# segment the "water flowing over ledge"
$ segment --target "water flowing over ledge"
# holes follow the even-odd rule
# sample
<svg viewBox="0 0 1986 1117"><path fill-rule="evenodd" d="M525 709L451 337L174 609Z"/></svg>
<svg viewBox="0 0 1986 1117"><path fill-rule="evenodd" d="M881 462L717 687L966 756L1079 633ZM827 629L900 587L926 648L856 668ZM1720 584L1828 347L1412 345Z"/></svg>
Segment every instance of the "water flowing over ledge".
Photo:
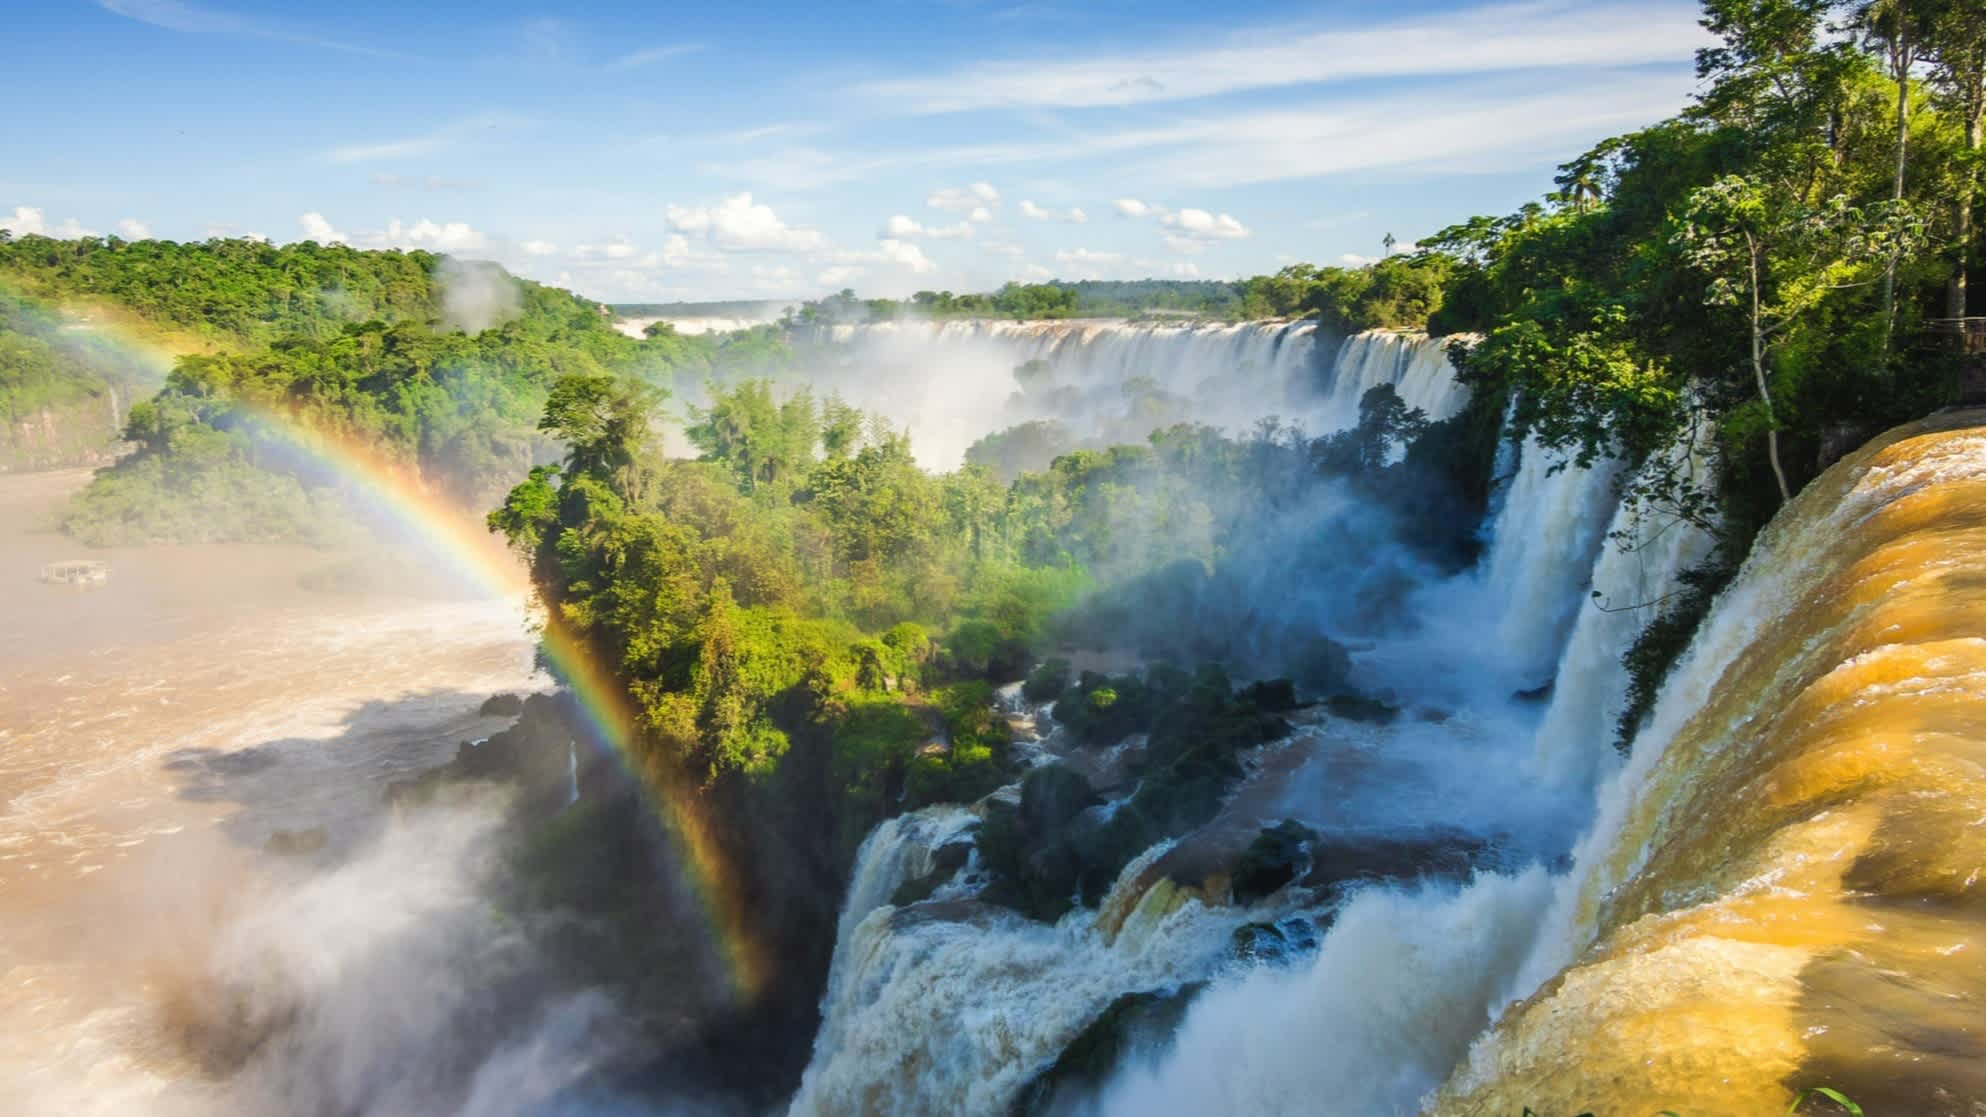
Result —
<svg viewBox="0 0 1986 1117"><path fill-rule="evenodd" d="M1627 1112L1659 1107L1695 1115L1783 1112L1798 1089L1819 1084L1842 1090L1872 1113L1959 1114L1986 1089L1986 1031L1978 1011L1986 996L1979 873L1986 855L1986 588L1977 573L1986 554L1986 414L1949 413L1889 433L1834 467L1780 512L1664 687L1627 767L1602 794L1598 821L1514 990L1538 989L1478 1045L1432 1105L1434 1113Z"/></svg>
<svg viewBox="0 0 1986 1117"><path fill-rule="evenodd" d="M1186 987L1213 982L1186 1011L1176 1041L1146 1050L1094 1102L1105 1113L1151 1112L1157 1102L1189 1099L1207 1111L1307 1113L1329 1092L1343 1114L1409 1112L1462 1057L1532 953L1536 925L1558 882L1535 862L1571 844L1599 777L1617 765L1610 741L1628 683L1620 656L1707 540L1696 530L1651 522L1616 504L1617 467L1580 468L1533 444L1507 455L1481 564L1418 591L1414 629L1359 652L1357 671L1418 712L1395 727L1358 726L1320 715L1279 748L1289 764L1263 763L1233 798L1257 814L1213 823L1179 841L1202 852L1277 817L1300 817L1340 833L1418 837L1441 825L1466 828L1507 853L1508 872L1477 881L1356 888L1348 898L1290 890L1253 905L1233 903L1223 876L1197 880L1162 843L1129 864L1097 910L1076 909L1050 927L976 900L970 863L928 900L892 907L897 888L930 871L940 846L969 840L977 819L957 807L933 808L882 825L863 846L845 911L814 1058L793 1114L1004 1113L1078 1034L1127 996L1180 997ZM1358 335L1321 354L1310 323L1209 328L954 323L870 330L911 335L919 345L1001 339L1003 362L1030 351L1051 354L1073 384L1139 376L1186 388L1202 358L1234 363L1227 403L1262 413L1295 395L1312 434L1349 426L1367 389L1386 383L1437 418L1455 413L1466 399L1439 341L1389 332ZM1293 916L1332 924L1314 961L1295 953L1268 964L1233 956L1237 932ZM1602 613L1586 601L1596 591L1621 612ZM1549 704L1515 692L1550 691Z"/></svg>

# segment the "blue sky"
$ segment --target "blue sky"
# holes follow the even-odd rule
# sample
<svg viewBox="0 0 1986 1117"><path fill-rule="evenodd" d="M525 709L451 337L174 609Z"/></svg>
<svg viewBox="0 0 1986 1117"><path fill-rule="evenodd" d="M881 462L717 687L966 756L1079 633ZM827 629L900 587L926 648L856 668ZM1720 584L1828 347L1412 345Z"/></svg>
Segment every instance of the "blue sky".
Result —
<svg viewBox="0 0 1986 1117"><path fill-rule="evenodd" d="M1475 213L1504 212L1549 189L1553 166L1599 139L1674 113L1691 95L1696 6L1684 0L1217 4L1099 0L530 5L501 2L263 4L151 0L15 0L4 22L14 47L0 79L0 227L62 235L87 231L188 239L241 234L434 249L499 260L521 273L611 301L800 296L851 286L869 295L990 288L1012 278L1224 277L1376 256L1388 231L1404 241Z"/></svg>

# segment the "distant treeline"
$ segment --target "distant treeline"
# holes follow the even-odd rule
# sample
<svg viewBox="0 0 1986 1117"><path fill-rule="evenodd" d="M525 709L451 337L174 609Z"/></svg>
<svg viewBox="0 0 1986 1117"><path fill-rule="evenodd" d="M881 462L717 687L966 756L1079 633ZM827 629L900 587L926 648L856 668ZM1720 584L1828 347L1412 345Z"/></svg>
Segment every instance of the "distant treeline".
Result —
<svg viewBox="0 0 1986 1117"><path fill-rule="evenodd" d="M1009 283L992 292L919 291L906 300L859 297L852 289L800 304L786 319L791 324L855 324L911 318L998 318L1015 320L1168 317L1231 320L1313 316L1347 332L1379 328L1420 328L1439 304L1441 287L1449 271L1446 259L1433 255L1402 255L1362 267L1290 266L1273 275L1237 280L1098 280Z"/></svg>

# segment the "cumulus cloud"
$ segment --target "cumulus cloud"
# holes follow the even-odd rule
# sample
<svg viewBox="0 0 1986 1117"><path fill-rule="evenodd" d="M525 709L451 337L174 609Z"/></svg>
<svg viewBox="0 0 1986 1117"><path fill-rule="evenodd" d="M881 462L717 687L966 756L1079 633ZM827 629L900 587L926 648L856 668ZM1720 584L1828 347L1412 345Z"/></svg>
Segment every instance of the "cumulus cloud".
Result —
<svg viewBox="0 0 1986 1117"><path fill-rule="evenodd" d="M487 251L493 246L492 238L463 222L436 222L426 217L410 223L397 218L391 220L385 228L348 233L337 228L321 213L312 210L296 218L305 239L324 244L348 244L371 249L418 249L444 254ZM223 235L210 228L209 235Z"/></svg>
<svg viewBox="0 0 1986 1117"><path fill-rule="evenodd" d="M974 235L974 229L968 220L945 226L928 226L910 217L903 215L894 215L887 220L882 231L877 235L881 238L971 239Z"/></svg>
<svg viewBox="0 0 1986 1117"><path fill-rule="evenodd" d="M1039 206L1030 200L1022 200L1019 204L1019 211L1023 216L1033 220L1077 224L1085 223L1089 219L1081 208L1071 208L1067 210L1055 210Z"/></svg>
<svg viewBox="0 0 1986 1117"><path fill-rule="evenodd" d="M816 281L820 286L836 288L842 287L865 274L866 268L849 265L838 265L827 268L817 275Z"/></svg>
<svg viewBox="0 0 1986 1117"><path fill-rule="evenodd" d="M1058 251L1054 257L1058 263L1086 266L1117 263L1125 258L1119 253L1078 248L1080 249Z"/></svg>
<svg viewBox="0 0 1986 1117"><path fill-rule="evenodd" d="M128 240L141 240L150 238L151 230L147 223L135 218L127 217L120 220L117 224L118 234Z"/></svg>
<svg viewBox="0 0 1986 1117"><path fill-rule="evenodd" d="M1144 218L1154 213L1154 207L1143 201L1131 198L1119 198L1112 203L1119 216L1130 218Z"/></svg>
<svg viewBox="0 0 1986 1117"><path fill-rule="evenodd" d="M483 250L489 241L486 235L462 222L437 223L425 218L408 225L395 218L379 236L386 246L423 249L444 253L454 253Z"/></svg>
<svg viewBox="0 0 1986 1117"><path fill-rule="evenodd" d="M879 250L886 261L919 274L928 273L935 270L936 265L926 257L919 246L909 242L895 239L884 239L879 242Z"/></svg>
<svg viewBox="0 0 1986 1117"><path fill-rule="evenodd" d="M991 219L990 207L999 205L1000 193L991 184L981 181L962 188L943 188L932 193L926 200L927 206L948 212L969 214L968 219L983 222Z"/></svg>
<svg viewBox="0 0 1986 1117"><path fill-rule="evenodd" d="M720 250L730 252L802 252L818 250L824 246L825 240L818 231L790 226L767 205L754 203L751 193L747 192L722 199L716 206L688 208L671 205L666 210L671 227L682 233L702 236Z"/></svg>
<svg viewBox="0 0 1986 1117"><path fill-rule="evenodd" d="M35 207L17 206L10 217L0 218L0 228L18 236L44 234L45 225L43 210Z"/></svg>
<svg viewBox="0 0 1986 1117"><path fill-rule="evenodd" d="M1025 254L1025 250L1021 245L1010 242L994 241L988 241L981 244L981 250L990 255L1018 258Z"/></svg>
<svg viewBox="0 0 1986 1117"><path fill-rule="evenodd" d="M39 235L60 239L74 239L101 235L96 231L83 227L77 219L71 217L54 226L47 225L44 210L37 207L17 206L10 216L0 216L0 228L16 236Z"/></svg>
<svg viewBox="0 0 1986 1117"><path fill-rule="evenodd" d="M559 249L557 244L549 241L538 239L524 241L519 247L529 256L542 257L556 255Z"/></svg>
<svg viewBox="0 0 1986 1117"><path fill-rule="evenodd" d="M304 234L305 239L327 245L347 243L349 239L346 234L337 230L320 212L312 211L300 215L297 220Z"/></svg>
<svg viewBox="0 0 1986 1117"><path fill-rule="evenodd" d="M1209 239L1241 239L1250 236L1250 231L1239 221L1227 213L1215 214L1203 209L1187 208L1173 213L1167 213L1161 217L1161 223L1185 236Z"/></svg>

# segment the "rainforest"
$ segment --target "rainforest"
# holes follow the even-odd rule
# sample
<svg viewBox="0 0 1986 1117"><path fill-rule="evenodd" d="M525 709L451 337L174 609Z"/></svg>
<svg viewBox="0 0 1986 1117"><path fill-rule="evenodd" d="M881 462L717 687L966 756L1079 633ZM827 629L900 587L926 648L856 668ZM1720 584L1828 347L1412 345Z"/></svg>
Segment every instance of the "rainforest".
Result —
<svg viewBox="0 0 1986 1117"><path fill-rule="evenodd" d="M685 12L680 30L440 8L356 18L112 1L23 17L26 40L101 44L74 75L37 60L4 85L151 82L209 161L176 182L143 93L9 119L22 171L0 179L0 614L0 1110L25 1114L833 1117L1970 1115L1986 1111L1986 838L1986 117L1986 9L1973 0L1263 6L1224 29L1164 4L1136 28L1091 12L949 10L885 43L849 35L897 10ZM542 82L541 104L459 116L378 144L330 139L379 97L511 99ZM278 239L190 215L295 208L343 195L350 226L312 208ZM483 214L466 222L372 220L365 199ZM322 104L233 97L283 68ZM85 188L91 135L130 152ZM144 204L107 235L80 222Z"/></svg>

